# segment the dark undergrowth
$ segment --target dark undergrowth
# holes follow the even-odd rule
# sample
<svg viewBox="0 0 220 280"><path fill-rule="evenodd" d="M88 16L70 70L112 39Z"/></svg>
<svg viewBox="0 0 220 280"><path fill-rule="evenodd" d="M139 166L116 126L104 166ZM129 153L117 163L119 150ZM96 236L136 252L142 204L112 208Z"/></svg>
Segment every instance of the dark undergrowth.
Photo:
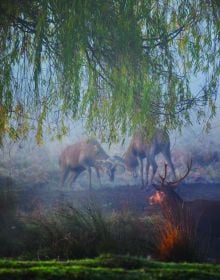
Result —
<svg viewBox="0 0 220 280"><path fill-rule="evenodd" d="M179 225L175 225L171 220L169 222L159 214L150 216L145 212L141 213L132 211L126 207L119 211L113 211L108 213L104 213L97 203L92 200L88 200L86 204L78 206L68 203L60 203L48 208L41 204L36 203L34 208L30 211L24 211L18 201L14 187L9 184L1 188L0 197L0 258L14 258L22 260L49 260L53 259L60 260L94 258L102 254L127 254L135 256L147 257L155 260L172 261L189 261L194 262L205 261L206 257L199 249L194 231L190 228L186 231L188 222L184 224L179 219Z"/></svg>

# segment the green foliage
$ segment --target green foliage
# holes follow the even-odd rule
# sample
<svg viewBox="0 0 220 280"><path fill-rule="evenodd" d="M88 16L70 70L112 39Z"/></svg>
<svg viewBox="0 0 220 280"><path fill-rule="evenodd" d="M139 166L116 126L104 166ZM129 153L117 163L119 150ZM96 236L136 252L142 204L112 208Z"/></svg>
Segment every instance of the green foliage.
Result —
<svg viewBox="0 0 220 280"><path fill-rule="evenodd" d="M198 118L204 117L203 112L209 107L209 116L215 115L215 96L218 85L219 69L219 1L182 1L143 1L100 1L76 0L71 2L66 0L37 0L16 2L1 0L0 37L1 68L0 73L0 142L4 134L9 134L11 138L24 137L32 125L37 123L36 138L38 144L42 142L44 128L48 125L51 132L51 122L57 123L57 133L59 137L66 132L65 118L66 114L74 120L84 118L89 132L94 132L104 139L112 141L141 127L150 129L159 123L169 129L179 127L190 121L189 110L193 108L198 111ZM192 78L202 74L205 78L200 93L192 92ZM22 111L18 113L15 106L22 103Z"/></svg>

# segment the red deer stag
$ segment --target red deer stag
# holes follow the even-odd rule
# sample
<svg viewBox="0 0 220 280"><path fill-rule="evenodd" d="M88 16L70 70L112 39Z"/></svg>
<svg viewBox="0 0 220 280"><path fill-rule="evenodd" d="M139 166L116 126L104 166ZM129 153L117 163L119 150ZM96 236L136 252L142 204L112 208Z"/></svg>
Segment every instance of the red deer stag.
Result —
<svg viewBox="0 0 220 280"><path fill-rule="evenodd" d="M62 174L61 177L61 186L63 186L69 174L72 173L72 183L74 183L77 178L83 171L87 170L89 174L89 186L91 189L91 168L94 168L101 185L100 176L100 169L106 172L110 179L110 182L114 180L115 171L118 164L114 163L111 159L106 153L97 140L93 139L92 140L80 141L76 143L65 148L60 157L59 162Z"/></svg>
<svg viewBox="0 0 220 280"><path fill-rule="evenodd" d="M187 220L183 220L189 218L190 218L197 227L197 232L200 237L207 237L211 240L214 238L220 238L220 201L214 200L209 200L199 199L192 201L185 201L180 197L176 191L176 189L180 183L182 181L186 178L190 171L192 164L192 160L187 168L185 175L176 181L170 182L166 181L167 171L167 166L165 163L165 172L164 176L159 175L161 181L160 185L153 185L156 190L154 194L150 196L149 201L150 205L160 205L163 215L169 220L173 220L170 222L177 224L183 222L187 223Z"/></svg>
<svg viewBox="0 0 220 280"><path fill-rule="evenodd" d="M142 188L148 185L148 183L152 184L153 179L157 170L158 166L156 162L155 157L157 154L162 153L170 167L174 178L176 177L174 166L171 158L170 145L170 141L168 133L165 132L159 129L156 129L154 135L149 139L145 138L142 134L136 134L133 138L127 150L121 159L121 161L125 164L127 171L131 172L134 177L138 176L137 175L137 169L140 162L140 168L141 180ZM144 181L144 160L146 157L146 181ZM151 165L153 170L151 178L149 181L149 171Z"/></svg>

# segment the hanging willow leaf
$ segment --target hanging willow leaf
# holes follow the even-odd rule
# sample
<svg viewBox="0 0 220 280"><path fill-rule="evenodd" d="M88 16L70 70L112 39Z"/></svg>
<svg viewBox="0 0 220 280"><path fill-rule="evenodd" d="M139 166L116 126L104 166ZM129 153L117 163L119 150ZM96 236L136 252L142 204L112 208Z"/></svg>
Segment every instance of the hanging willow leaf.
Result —
<svg viewBox="0 0 220 280"><path fill-rule="evenodd" d="M8 133L4 128L4 123L22 135L24 130L17 131L16 116L16 103L22 104L23 114L26 118L25 131L34 123L36 128L36 139L40 144L48 121L48 129L53 121L57 126L57 134L60 138L66 131L65 119L77 120L82 119L90 133L101 135L103 140L114 141L127 134L132 133L138 128L152 129L157 125L163 126L167 129L181 128L184 123L191 122L190 111L198 112L198 118L209 119L214 116L216 111L216 96L218 92L220 43L220 8L219 1L212 0L204 1L194 0L132 1L73 0L39 0L23 1L1 0L0 5L1 16L0 21L0 105L5 108L6 113L0 112L1 126L0 137ZM203 77L203 84L198 92L192 91L195 75ZM48 106L43 105L45 98ZM209 112L208 116L203 112Z"/></svg>

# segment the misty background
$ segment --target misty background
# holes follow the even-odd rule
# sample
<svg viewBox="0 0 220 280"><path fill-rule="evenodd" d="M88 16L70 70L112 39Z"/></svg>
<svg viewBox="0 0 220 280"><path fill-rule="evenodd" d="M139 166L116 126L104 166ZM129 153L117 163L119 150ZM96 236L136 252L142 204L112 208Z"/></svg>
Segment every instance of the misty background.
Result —
<svg viewBox="0 0 220 280"><path fill-rule="evenodd" d="M5 138L4 143L0 150L0 175L12 177L16 182L29 184L34 182L50 184L53 189L60 189L59 183L60 181L59 156L65 147L83 139L94 138L100 141L105 151L111 156L117 155L122 157L128 146L132 137L125 136L119 143L103 143L94 135L88 135L84 121L73 122L67 119L67 124L69 127L69 131L66 136L58 140L54 138L52 134L48 134L46 130L44 133L44 141L42 145L36 145L35 131L31 131L26 139L15 141ZM197 116L191 111L192 120L192 124L185 123L181 132L177 131L170 131L171 153L178 177L185 172L186 166L191 158L193 162L193 167L186 181L192 182L215 183L220 182L220 120L219 99L217 96L216 104L217 109L215 118L211 120L211 127L207 132L206 127L206 122L209 116L209 109L207 109L207 117L199 122ZM140 183L140 179L135 179L123 172L119 169L116 174L115 180L112 184L104 174L101 175L102 182L107 187L113 187L119 185L134 185ZM88 188L88 175L86 171L77 178L73 188L67 181L67 189L83 189ZM201 90L204 77L202 74L192 77L191 90L196 94ZM156 175L156 180L158 180L158 174L162 174L165 160L161 155L157 156L158 169ZM95 172L93 169L92 180L92 184L96 189L99 185Z"/></svg>
<svg viewBox="0 0 220 280"><path fill-rule="evenodd" d="M60 172L58 163L60 154L65 147L83 139L87 139L92 136L87 135L82 123L76 123L71 126L68 134L60 140L51 140L49 135L46 136L42 145L37 145L35 141L34 134L30 133L28 139L15 142L9 139L5 139L4 147L1 148L0 155L0 174L4 176L10 176L16 181L25 183L33 181L38 182L47 182L52 180L54 184L54 188L59 188L59 180ZM211 129L206 133L203 123L199 124L195 122L193 125L186 126L181 133L174 131L170 132L171 151L173 160L179 176L185 170L187 162L192 158L193 162L193 167L187 180L193 181L216 182L220 182L220 161L219 157L220 147L220 116L219 112L212 122ZM112 143L110 146L109 143L101 143L106 152L111 156L117 155L122 156L129 144L130 137L126 137L124 143ZM115 182L110 183L106 177L102 175L102 181L105 181L106 186L113 186L119 184L134 184L139 182L124 174L122 170L118 170L116 175ZM81 188L86 184L88 187L88 174L85 172L76 180L74 189ZM163 173L164 158L158 154L157 159L159 166L157 173ZM93 183L99 185L94 171L92 179Z"/></svg>

